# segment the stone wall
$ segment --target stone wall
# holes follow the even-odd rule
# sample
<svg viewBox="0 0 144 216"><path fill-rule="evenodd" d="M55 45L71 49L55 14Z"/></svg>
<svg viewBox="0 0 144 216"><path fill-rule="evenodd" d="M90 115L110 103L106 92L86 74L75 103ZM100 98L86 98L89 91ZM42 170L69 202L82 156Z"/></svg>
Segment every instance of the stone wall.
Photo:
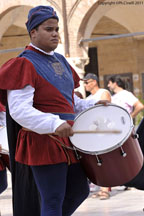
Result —
<svg viewBox="0 0 144 216"><path fill-rule="evenodd" d="M90 43L84 43L79 46L80 39L89 37L91 38L101 36L100 33L107 35L110 33L115 34L121 34L128 33L134 29L136 31L143 31L143 22L136 24L136 21L132 22L133 18L133 10L139 12L142 21L144 16L141 8L128 8L127 13L128 22L124 22L123 17L119 17L117 13L118 9L114 11L114 6L100 6L96 0L91 0L87 1L83 0L74 0L68 1L66 0L67 8L66 7L67 15L67 22L69 34L70 50L70 57L75 64L75 68L80 76L84 76L84 66L88 60L88 47L97 47L98 53L98 64L101 86L104 87L104 76L111 74L116 74L131 73L133 80L133 90L136 95L142 95L143 90L142 85L142 76L144 73L144 42L144 37L134 37L97 41ZM30 8L40 4L39 0L6 0L0 0L0 24L1 28L0 33L0 50L5 50L20 47L25 47L30 42L28 34L25 27L25 22L27 18L27 14ZM53 6L57 12L60 19L59 23L60 27L61 46L64 51L64 34L62 10L62 0L52 1L54 0L42 0L41 4ZM0 53L0 65L1 65L10 58L17 56L20 52L19 50L18 52ZM126 7L121 9L126 12ZM77 66L77 62L82 62ZM132 26L134 22L136 26ZM116 20L111 19L116 17Z"/></svg>

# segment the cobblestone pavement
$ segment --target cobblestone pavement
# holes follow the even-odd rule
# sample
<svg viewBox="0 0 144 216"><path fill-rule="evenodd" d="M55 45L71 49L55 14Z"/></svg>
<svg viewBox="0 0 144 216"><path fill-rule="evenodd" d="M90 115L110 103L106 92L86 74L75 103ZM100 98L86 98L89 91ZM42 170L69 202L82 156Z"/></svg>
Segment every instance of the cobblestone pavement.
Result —
<svg viewBox="0 0 144 216"><path fill-rule="evenodd" d="M74 216L144 216L143 207L144 209L144 191L137 190L133 188L129 190L126 191L120 190L122 188L118 187L114 187L110 193L111 193L110 199L106 200L100 200L97 198L91 198L92 192L89 197L77 210L73 215ZM1 216L12 216L11 192L11 190L10 173L8 173L9 178L9 185L6 191L1 194L0 197L0 206Z"/></svg>

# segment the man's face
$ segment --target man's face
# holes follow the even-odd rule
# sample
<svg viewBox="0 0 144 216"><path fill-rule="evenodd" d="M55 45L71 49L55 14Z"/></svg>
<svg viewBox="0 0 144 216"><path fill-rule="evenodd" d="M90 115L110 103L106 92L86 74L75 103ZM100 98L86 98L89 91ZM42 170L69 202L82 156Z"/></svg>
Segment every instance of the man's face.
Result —
<svg viewBox="0 0 144 216"><path fill-rule="evenodd" d="M86 81L84 81L85 89L86 91L91 92L94 87L95 87L97 82L95 81L97 80L89 79Z"/></svg>
<svg viewBox="0 0 144 216"><path fill-rule="evenodd" d="M59 36L58 32L59 30L58 26L58 22L57 20L52 18L45 21L40 25L39 25L37 29L33 29L31 32L31 40L34 45L43 50L46 52L49 52L55 50L59 42Z"/></svg>
<svg viewBox="0 0 144 216"><path fill-rule="evenodd" d="M107 87L108 85L109 90L113 92L114 92L114 90L116 85L117 84L112 82L112 81L109 81Z"/></svg>

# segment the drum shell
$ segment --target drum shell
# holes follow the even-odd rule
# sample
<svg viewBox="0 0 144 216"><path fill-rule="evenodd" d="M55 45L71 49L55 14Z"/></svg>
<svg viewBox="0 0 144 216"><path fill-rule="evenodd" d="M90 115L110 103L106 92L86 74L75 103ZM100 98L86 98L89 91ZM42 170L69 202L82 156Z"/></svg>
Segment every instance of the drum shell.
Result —
<svg viewBox="0 0 144 216"><path fill-rule="evenodd" d="M87 176L91 182L97 185L106 187L110 187L122 185L127 182L134 178L139 172L141 170L143 163L143 155L139 144L137 139L134 138L134 133L133 131L129 138L125 141L122 147L124 151L127 155L124 158L122 155L121 149L120 147L110 152L99 155L98 154L98 158L102 161L102 165L98 167L96 155L86 154L88 153L79 152L79 153L81 157L80 161L84 169Z"/></svg>

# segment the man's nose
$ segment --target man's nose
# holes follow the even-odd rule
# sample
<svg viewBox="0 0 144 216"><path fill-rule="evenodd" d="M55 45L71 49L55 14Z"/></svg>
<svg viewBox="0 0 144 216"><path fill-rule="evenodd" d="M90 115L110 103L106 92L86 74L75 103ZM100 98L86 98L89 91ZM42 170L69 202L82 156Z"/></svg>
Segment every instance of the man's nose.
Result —
<svg viewBox="0 0 144 216"><path fill-rule="evenodd" d="M54 30L52 34L52 35L57 36L58 36L58 32Z"/></svg>

